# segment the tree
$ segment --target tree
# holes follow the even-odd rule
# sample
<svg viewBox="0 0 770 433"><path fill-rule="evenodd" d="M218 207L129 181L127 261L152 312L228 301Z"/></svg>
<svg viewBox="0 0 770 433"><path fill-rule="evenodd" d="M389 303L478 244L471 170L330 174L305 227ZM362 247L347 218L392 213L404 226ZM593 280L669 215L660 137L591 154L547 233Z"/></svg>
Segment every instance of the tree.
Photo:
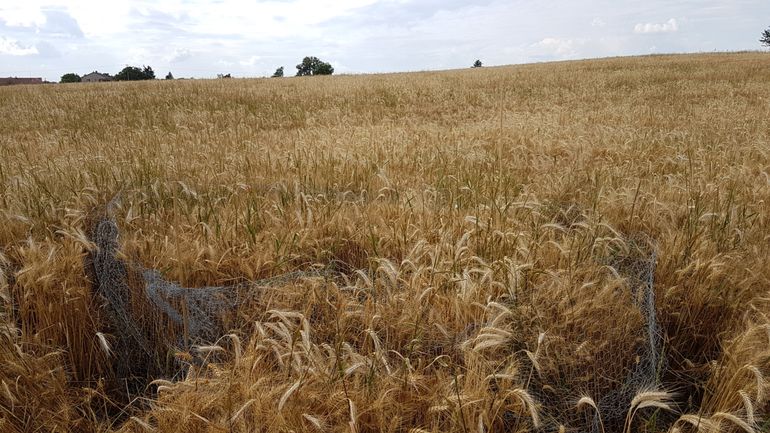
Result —
<svg viewBox="0 0 770 433"><path fill-rule="evenodd" d="M117 81L127 81L140 80L144 79L144 75L141 69L137 67L131 66L127 66L124 68L113 77Z"/></svg>
<svg viewBox="0 0 770 433"><path fill-rule="evenodd" d="M316 57L305 57L302 62L295 67L298 69L296 76L328 75L333 74L334 70L331 64L322 61Z"/></svg>
<svg viewBox="0 0 770 433"><path fill-rule="evenodd" d="M481 61L477 59L473 64L472 68L479 68L483 66Z"/></svg>
<svg viewBox="0 0 770 433"><path fill-rule="evenodd" d="M143 70L143 74L144 74L146 78L144 79L156 79L155 74L153 70L150 66L145 66Z"/></svg>
<svg viewBox="0 0 770 433"><path fill-rule="evenodd" d="M127 81L144 80L148 80L155 79L155 74L151 67L145 65L142 70L138 67L132 66L126 66L125 68L115 75L114 79L117 81Z"/></svg>
<svg viewBox="0 0 770 433"><path fill-rule="evenodd" d="M61 76L60 83L74 83L81 82L81 78L78 74L72 73L67 73Z"/></svg>
<svg viewBox="0 0 770 433"><path fill-rule="evenodd" d="M334 71L334 69L330 63L322 62L320 62L320 63L316 69L314 75L332 75Z"/></svg>
<svg viewBox="0 0 770 433"><path fill-rule="evenodd" d="M168 72L168 73L165 77L166 80L173 80L174 78L171 72Z"/></svg>
<svg viewBox="0 0 770 433"><path fill-rule="evenodd" d="M760 40L761 43L766 46L770 47L770 28L765 30L762 34L762 38Z"/></svg>
<svg viewBox="0 0 770 433"><path fill-rule="evenodd" d="M271 76L274 78L279 78L284 76L284 67L282 66L278 68L277 68L273 75Z"/></svg>

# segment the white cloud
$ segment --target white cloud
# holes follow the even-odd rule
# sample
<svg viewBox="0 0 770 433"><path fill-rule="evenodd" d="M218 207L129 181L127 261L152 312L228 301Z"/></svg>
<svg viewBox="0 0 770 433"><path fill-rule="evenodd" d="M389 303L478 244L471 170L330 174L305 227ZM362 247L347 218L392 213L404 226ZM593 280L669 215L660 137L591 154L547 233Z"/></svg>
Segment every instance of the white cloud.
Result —
<svg viewBox="0 0 770 433"><path fill-rule="evenodd" d="M126 53L122 53L125 57L127 64L134 65L146 65L150 64L152 59L156 57L156 53L152 52L150 49L138 46L127 48Z"/></svg>
<svg viewBox="0 0 770 433"><path fill-rule="evenodd" d="M246 60L240 61L238 63L243 66L253 66L259 62L257 61L261 60L261 58L260 56L252 56Z"/></svg>
<svg viewBox="0 0 770 433"><path fill-rule="evenodd" d="M163 59L170 63L182 62L191 58L193 54L189 49L183 48L177 48Z"/></svg>
<svg viewBox="0 0 770 433"><path fill-rule="evenodd" d="M548 37L532 45L532 47L543 51L548 54L554 55L558 57L567 57L574 56L576 53L575 47L577 43L575 40L571 39L554 38Z"/></svg>
<svg viewBox="0 0 770 433"><path fill-rule="evenodd" d="M4 54L14 56L22 56L33 55L38 54L38 49L34 46L25 47L19 44L17 40L9 38L4 37L0 37L0 54Z"/></svg>
<svg viewBox="0 0 770 433"><path fill-rule="evenodd" d="M185 26L186 30L200 33L217 34L227 33L260 40L269 41L277 35L315 37L322 35L315 26L328 20L351 15L355 10L377 3L379 0L300 0L255 2L251 0L234 0L226 2L216 2L201 0L192 0L191 5L187 5L146 2L155 10L170 14L178 14L180 9L184 10L189 21Z"/></svg>
<svg viewBox="0 0 770 433"><path fill-rule="evenodd" d="M8 27L38 27L42 25L46 22L45 16L39 6L34 4L28 4L25 1L24 4L18 4L11 6L0 6L0 18Z"/></svg>
<svg viewBox="0 0 770 433"><path fill-rule="evenodd" d="M672 18L664 23L639 23L635 25L634 29L634 33L642 34L651 33L670 33L677 32L679 29L678 24L676 19Z"/></svg>
<svg viewBox="0 0 770 433"><path fill-rule="evenodd" d="M600 18L598 17L597 17L592 20L591 25L593 27L604 27L606 26L606 22Z"/></svg>

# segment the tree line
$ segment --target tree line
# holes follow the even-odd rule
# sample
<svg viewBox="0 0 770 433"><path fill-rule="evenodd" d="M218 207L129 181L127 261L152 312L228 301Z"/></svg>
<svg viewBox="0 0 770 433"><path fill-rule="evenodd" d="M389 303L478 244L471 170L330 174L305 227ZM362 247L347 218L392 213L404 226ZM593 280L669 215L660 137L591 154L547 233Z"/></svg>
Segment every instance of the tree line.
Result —
<svg viewBox="0 0 770 433"><path fill-rule="evenodd" d="M296 67L297 71L295 76L333 75L334 71L334 67L329 63L325 62L314 56L310 56L304 58ZM115 81L127 81L150 80L156 79L155 73L151 66L127 66L110 78ZM60 83L72 83L81 82L84 77L74 73L67 73L61 76ZM272 77L284 77L284 66L277 68ZM231 73L225 74L217 74L217 78L231 78ZM173 75L170 71L165 77L165 79L174 79Z"/></svg>
<svg viewBox="0 0 770 433"><path fill-rule="evenodd" d="M104 74L103 75L108 76L115 81L126 81L151 80L156 78L154 70L149 66L144 66L140 67L134 66L127 66L114 75ZM68 73L63 75L60 80L61 83L72 83L81 82L83 77L75 73ZM170 71L165 77L165 79L173 79L173 76Z"/></svg>

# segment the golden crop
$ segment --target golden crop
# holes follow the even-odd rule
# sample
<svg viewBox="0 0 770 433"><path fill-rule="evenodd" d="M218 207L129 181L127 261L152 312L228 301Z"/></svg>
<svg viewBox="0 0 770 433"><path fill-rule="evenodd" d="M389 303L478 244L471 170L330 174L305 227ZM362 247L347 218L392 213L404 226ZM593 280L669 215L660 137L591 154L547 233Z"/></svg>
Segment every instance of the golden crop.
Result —
<svg viewBox="0 0 770 433"><path fill-rule="evenodd" d="M670 432L767 431L770 404L770 56L760 53L625 58L427 73L275 79L194 80L6 87L0 90L0 431L253 432L480 432L521 431ZM120 373L148 355L121 351L103 299L95 291L88 258L99 252L91 237L94 216L111 200L120 234L120 254L189 289L251 281L331 266L335 272L305 276L260 289L238 308L222 338L171 349L158 343L172 331L144 313L141 288L132 295L132 307L159 347L149 357L154 369L132 378ZM647 359L653 333L659 341L648 377L632 375ZM653 280L654 297L645 298L640 287Z"/></svg>

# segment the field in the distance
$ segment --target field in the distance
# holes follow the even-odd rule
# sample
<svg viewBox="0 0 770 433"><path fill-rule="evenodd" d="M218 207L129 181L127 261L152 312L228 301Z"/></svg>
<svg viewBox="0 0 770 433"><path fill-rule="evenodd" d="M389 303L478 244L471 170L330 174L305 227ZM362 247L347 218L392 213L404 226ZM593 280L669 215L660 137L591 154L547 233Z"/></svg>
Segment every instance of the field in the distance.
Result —
<svg viewBox="0 0 770 433"><path fill-rule="evenodd" d="M167 81L6 87L0 93L0 431L318 432L498 432L502 431L683 432L767 431L770 404L770 56L758 53L626 58L428 73L278 79Z"/></svg>

